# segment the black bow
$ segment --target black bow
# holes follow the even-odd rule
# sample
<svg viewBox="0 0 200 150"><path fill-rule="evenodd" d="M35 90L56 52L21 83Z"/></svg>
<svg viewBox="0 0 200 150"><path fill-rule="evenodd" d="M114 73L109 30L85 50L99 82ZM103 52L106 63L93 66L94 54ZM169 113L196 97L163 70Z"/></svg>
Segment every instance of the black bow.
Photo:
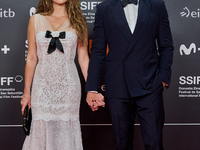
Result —
<svg viewBox="0 0 200 150"><path fill-rule="evenodd" d="M49 44L48 51L47 50L48 54L49 54L55 51L56 48L62 52L64 53L62 44L61 43L59 39L59 38L64 39L65 37L65 32L56 33L60 35L56 37L52 36L53 33L54 35L54 33L47 30L46 33L45 37L48 38L52 38Z"/></svg>
<svg viewBox="0 0 200 150"><path fill-rule="evenodd" d="M137 5L138 1L139 0L122 0L121 2L123 7L126 7L128 5L126 4L131 4L132 3L136 5Z"/></svg>

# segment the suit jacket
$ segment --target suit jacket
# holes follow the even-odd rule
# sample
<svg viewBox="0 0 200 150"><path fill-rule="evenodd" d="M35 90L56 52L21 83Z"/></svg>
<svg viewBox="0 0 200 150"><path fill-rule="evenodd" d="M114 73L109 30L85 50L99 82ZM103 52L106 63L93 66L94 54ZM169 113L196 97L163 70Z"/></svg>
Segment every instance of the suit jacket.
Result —
<svg viewBox="0 0 200 150"><path fill-rule="evenodd" d="M173 55L173 43L169 24L167 11L165 6L163 0L140 0L139 3L138 17L135 29L132 35L126 19L123 8L121 5L121 0L106 0L98 5L97 8L93 32L93 40L87 80L86 87L86 91L92 91L94 90L98 91L104 62L106 61L105 82L105 96L108 97L127 98L145 95L152 92L163 82L170 84L171 70ZM108 44L109 52L106 56L106 48Z"/></svg>

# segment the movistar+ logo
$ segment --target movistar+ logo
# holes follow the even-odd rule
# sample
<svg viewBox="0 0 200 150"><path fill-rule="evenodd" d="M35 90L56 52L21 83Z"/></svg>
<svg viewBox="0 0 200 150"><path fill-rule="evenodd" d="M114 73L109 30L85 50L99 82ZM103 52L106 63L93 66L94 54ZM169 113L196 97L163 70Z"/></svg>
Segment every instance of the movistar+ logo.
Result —
<svg viewBox="0 0 200 150"><path fill-rule="evenodd" d="M180 55L190 55L192 53L196 53L198 49L199 52L200 50L200 48L197 48L196 44L192 43L192 45L191 43L188 49L183 43L180 47Z"/></svg>

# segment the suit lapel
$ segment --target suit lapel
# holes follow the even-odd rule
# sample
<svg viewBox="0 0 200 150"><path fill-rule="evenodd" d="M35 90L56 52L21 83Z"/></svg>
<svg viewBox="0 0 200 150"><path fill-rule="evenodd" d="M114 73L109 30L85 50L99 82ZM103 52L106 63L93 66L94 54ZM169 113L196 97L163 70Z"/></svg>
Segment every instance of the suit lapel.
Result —
<svg viewBox="0 0 200 150"><path fill-rule="evenodd" d="M115 22L119 29L127 40L130 41L132 34L131 32L127 21L125 15L123 8L121 4L121 0L113 0L111 4L112 4L111 7L111 11L113 15L113 17L115 21Z"/></svg>
<svg viewBox="0 0 200 150"><path fill-rule="evenodd" d="M135 29L131 37L129 46L127 52L127 56L133 48L134 46L137 42L140 36L144 30L148 22L149 17L150 13L151 3L150 4L149 0L140 0L139 3L138 17Z"/></svg>

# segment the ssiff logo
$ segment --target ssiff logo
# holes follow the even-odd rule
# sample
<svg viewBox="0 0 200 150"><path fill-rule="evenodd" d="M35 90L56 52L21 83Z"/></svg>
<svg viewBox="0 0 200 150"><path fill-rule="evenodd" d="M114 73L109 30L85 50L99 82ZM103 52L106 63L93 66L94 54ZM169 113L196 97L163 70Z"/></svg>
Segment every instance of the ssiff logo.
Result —
<svg viewBox="0 0 200 150"><path fill-rule="evenodd" d="M199 85L200 83L200 76L180 76L179 79L179 84L183 85L187 84L188 85L193 85L191 84L196 85L196 84Z"/></svg>
<svg viewBox="0 0 200 150"><path fill-rule="evenodd" d="M198 51L196 50L200 51L200 48L198 48L197 49L196 44L192 43L192 45L191 43L188 49L183 43L180 47L180 55L185 55L183 54L187 55L190 55L192 52L195 53Z"/></svg>
<svg viewBox="0 0 200 150"><path fill-rule="evenodd" d="M198 9L195 11L189 11L191 10L187 7L184 7L182 12L180 13L181 17L186 17L186 18L190 17L195 18L200 18L200 9Z"/></svg>
<svg viewBox="0 0 200 150"><path fill-rule="evenodd" d="M20 75L15 76L17 77L0 77L1 86L5 85L6 84L8 86L12 85L10 84L13 83L14 81L18 83L19 83L23 81L23 77Z"/></svg>
<svg viewBox="0 0 200 150"><path fill-rule="evenodd" d="M96 6L97 5L102 2L98 1L94 1L90 2L86 1L82 1L80 4L81 10L94 10L94 9Z"/></svg>

